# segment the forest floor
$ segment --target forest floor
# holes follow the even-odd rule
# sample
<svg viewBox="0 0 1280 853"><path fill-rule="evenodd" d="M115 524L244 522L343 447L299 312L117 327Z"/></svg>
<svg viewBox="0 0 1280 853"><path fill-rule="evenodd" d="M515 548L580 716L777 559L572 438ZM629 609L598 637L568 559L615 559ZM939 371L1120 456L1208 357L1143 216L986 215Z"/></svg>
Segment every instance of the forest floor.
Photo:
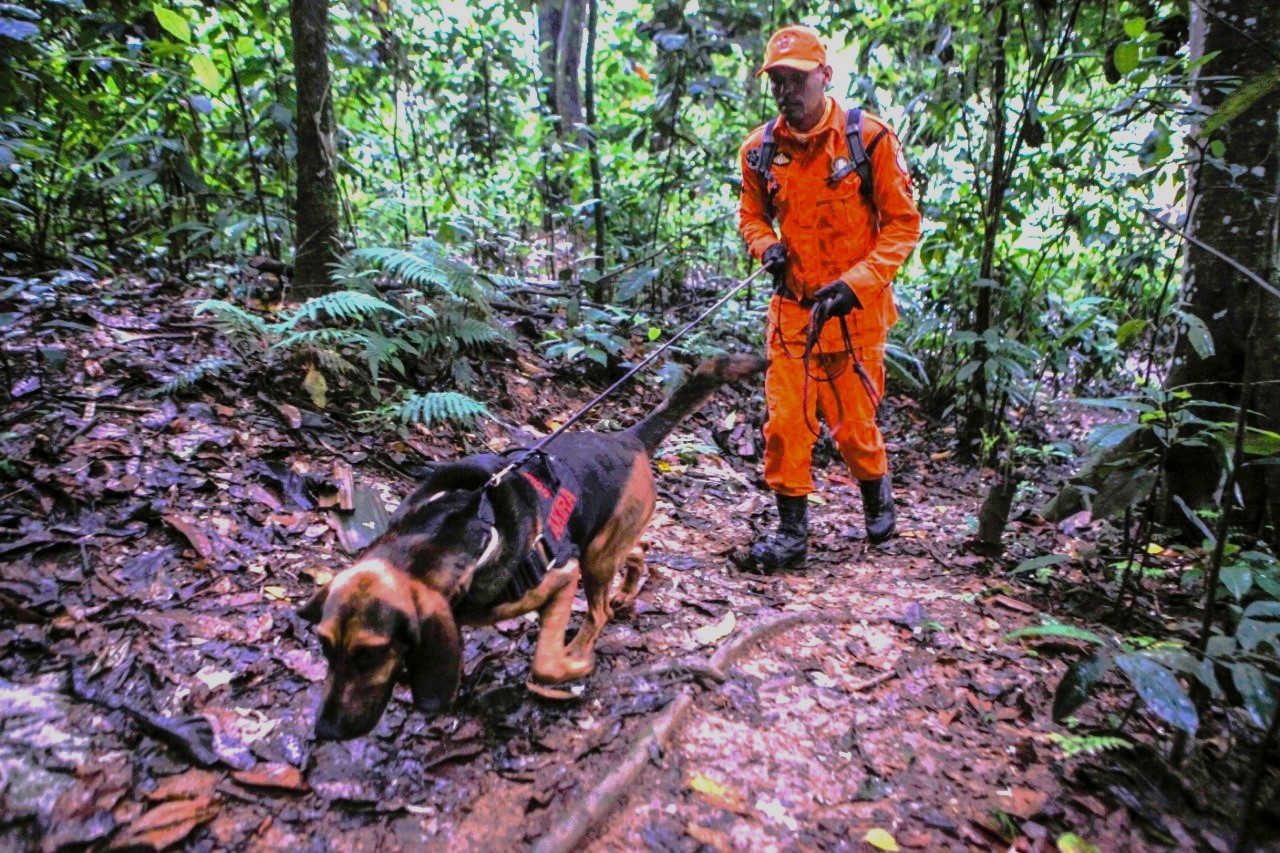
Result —
<svg viewBox="0 0 1280 853"><path fill-rule="evenodd" d="M1083 515L1053 526L1024 513L1009 528L1006 553L992 559L971 550L972 528L988 477L953 461L950 436L892 388L883 416L896 481L900 536L876 548L841 535L861 522L856 483L820 453L807 567L772 578L743 572L740 555L774 517L754 454L760 387L729 388L682 427L658 463L660 502L648 535L648 579L633 611L616 616L598 646L598 668L573 700L549 701L524 689L536 626L533 616L466 632L466 676L455 708L427 719L399 693L374 733L345 743L317 743L309 736L325 661L295 606L350 561L351 520L338 508L351 493L397 499L410 491L414 467L459 452L452 436L419 430L398 438L353 431L347 418L307 409L299 376L212 378L175 397L153 391L223 345L208 324L191 316L188 285L119 279L67 285L55 295L10 290L0 300L13 321L6 338L0 515L0 837L0 850L68 846L368 850L422 849L757 850L920 849L1231 849L1240 792L1219 744L1205 744L1178 772L1167 766L1168 733L1131 718L1129 749L1068 755L1050 711L1057 680L1088 649L1072 639L1007 636L1053 617L1112 636L1093 621L1107 605L1078 587L1007 572L1027 558L1054 553L1086 562L1106 528ZM596 390L523 354L493 363L476 395L510 421L542 429L574 412ZM643 383L605 404L610 421L626 424L661 398ZM1078 711L1080 733L1128 715L1128 699L1103 697ZM1079 441L1082 418L1055 417L1056 440ZM469 444L506 446L494 430Z"/></svg>

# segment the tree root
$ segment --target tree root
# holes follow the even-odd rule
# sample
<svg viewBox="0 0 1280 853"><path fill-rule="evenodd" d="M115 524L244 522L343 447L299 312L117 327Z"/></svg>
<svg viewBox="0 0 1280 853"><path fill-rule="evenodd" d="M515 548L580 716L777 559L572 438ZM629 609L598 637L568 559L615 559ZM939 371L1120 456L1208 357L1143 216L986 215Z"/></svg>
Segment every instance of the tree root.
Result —
<svg viewBox="0 0 1280 853"><path fill-rule="evenodd" d="M534 853L568 853L577 849L580 840L614 808L650 760L652 750L665 742L693 703L693 692L685 691L669 704L652 723L646 726L621 761L591 789L581 796L570 813L541 837L533 847Z"/></svg>
<svg viewBox="0 0 1280 853"><path fill-rule="evenodd" d="M662 711L654 721L643 729L621 761L592 788L582 795L574 808L537 841L533 848L534 853L567 853L579 849L579 843L620 801L651 759L674 735L693 703L693 691L684 691ZM727 668L752 646L776 634L802 625L837 624L859 621L866 623L886 623L891 621L890 617L860 615L851 610L794 612L758 623L715 652L707 662L681 661L635 670L635 675L655 675L672 671L687 671L706 676L713 681L722 681ZM852 688L853 693L894 678L897 672L890 671L859 683Z"/></svg>
<svg viewBox="0 0 1280 853"><path fill-rule="evenodd" d="M895 678L899 673L895 670L890 670L857 683L849 687L849 691L854 693L863 691L879 685Z"/></svg>

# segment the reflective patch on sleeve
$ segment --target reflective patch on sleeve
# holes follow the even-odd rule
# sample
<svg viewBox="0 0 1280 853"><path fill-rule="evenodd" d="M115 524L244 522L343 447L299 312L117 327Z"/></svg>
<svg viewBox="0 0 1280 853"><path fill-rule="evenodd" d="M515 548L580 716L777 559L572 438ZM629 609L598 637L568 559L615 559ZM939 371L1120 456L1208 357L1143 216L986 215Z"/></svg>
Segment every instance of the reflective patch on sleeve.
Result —
<svg viewBox="0 0 1280 853"><path fill-rule="evenodd" d="M896 152L896 164L905 176L910 177L910 169L901 148L899 147Z"/></svg>

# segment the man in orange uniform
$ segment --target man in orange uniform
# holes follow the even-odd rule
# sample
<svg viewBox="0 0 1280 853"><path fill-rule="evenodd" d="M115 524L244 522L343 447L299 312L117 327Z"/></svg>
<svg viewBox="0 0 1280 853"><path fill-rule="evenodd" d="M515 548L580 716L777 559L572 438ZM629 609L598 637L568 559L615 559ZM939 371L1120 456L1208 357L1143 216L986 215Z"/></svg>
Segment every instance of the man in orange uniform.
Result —
<svg viewBox="0 0 1280 853"><path fill-rule="evenodd" d="M878 544L894 535L896 519L884 441L874 418L884 387L884 352L888 329L898 320L891 289L892 279L920 237L920 220L898 138L879 118L863 114L859 135L844 108L824 93L833 76L818 32L807 26L787 26L772 36L760 74L766 74L781 117L752 131L739 151L743 185L737 225L753 256L774 274L776 292L768 309L764 477L778 498L778 530L754 544L750 554L759 570L774 571L802 564L807 551L807 496L814 488L810 468L819 412L827 423L840 454L861 486L867 539ZM811 315L820 322L808 359L804 358ZM861 139L863 151L852 152L846 131ZM853 168L864 152L870 168ZM870 192L863 187L863 174L870 178Z"/></svg>

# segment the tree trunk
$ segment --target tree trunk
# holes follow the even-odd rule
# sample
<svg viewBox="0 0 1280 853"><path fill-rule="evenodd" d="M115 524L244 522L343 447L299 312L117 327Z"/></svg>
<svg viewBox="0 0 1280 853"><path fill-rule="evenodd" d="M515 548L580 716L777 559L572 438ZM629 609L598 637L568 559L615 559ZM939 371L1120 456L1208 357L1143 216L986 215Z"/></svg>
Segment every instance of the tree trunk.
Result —
<svg viewBox="0 0 1280 853"><path fill-rule="evenodd" d="M985 336L993 321L993 299L997 239L1003 223L1005 205L1004 190L1008 175L1013 172L1013 163L1006 160L1008 57L1009 10L1003 0L997 0L990 9L997 23L994 45L994 73L991 87L990 176L982 218L983 236L976 305L972 330L977 337L974 347L974 359L979 365L972 375L971 396L961 430L960 443L964 452L977 456L976 448L982 447L983 433L993 422L986 372L986 362L989 355Z"/></svg>
<svg viewBox="0 0 1280 853"><path fill-rule="evenodd" d="M592 184L595 249L594 263L598 284L592 298L605 303L612 301L612 287L602 280L605 270L606 212L603 194L603 179L597 140L595 97L595 48L598 20L598 0L589 0L587 55L585 61L586 91L586 118L589 128L588 137Z"/></svg>
<svg viewBox="0 0 1280 853"><path fill-rule="evenodd" d="M556 121L556 127L563 139L577 132L584 120L579 79L586 0L540 0L538 8L539 40L539 65L541 73L544 105Z"/></svg>
<svg viewBox="0 0 1280 853"><path fill-rule="evenodd" d="M1206 117L1191 142L1202 153L1190 177L1188 234L1275 283L1277 279L1280 219L1280 90L1275 45L1280 44L1280 19L1271 0L1200 0L1192 5L1191 53L1193 61L1213 55L1195 74L1192 102ZM1253 376L1259 389L1270 389L1254 396L1255 426L1280 432L1280 349L1280 301L1220 258L1188 241L1184 259L1184 300L1212 335L1213 353L1201 356L1189 334L1180 337L1165 388L1186 388L1197 399L1236 406L1249 352L1247 345L1250 329L1264 345L1253 348ZM1220 452L1209 448L1177 448L1170 454L1167 473L1170 492L1194 507L1211 506L1224 478ZM1247 522L1256 530L1280 518L1280 466L1250 466L1239 472ZM1223 78L1242 80L1236 95L1224 95L1218 88ZM1227 419L1220 409L1206 409L1199 413L1210 421ZM1262 82L1262 95L1249 103L1240 96ZM1225 148L1217 158L1210 147L1219 141Z"/></svg>
<svg viewBox="0 0 1280 853"><path fill-rule="evenodd" d="M572 187L567 174L567 163L562 144L569 141L586 144L581 136L585 122L579 78L582 55L582 39L585 21L586 0L539 0L538 12L540 91L544 108L551 119L556 132L554 138L547 139L544 163L544 204L552 212L571 198Z"/></svg>
<svg viewBox="0 0 1280 853"><path fill-rule="evenodd" d="M331 264L337 259L340 241L338 196L336 179L335 126L330 83L328 52L329 0L291 0L291 22L297 95L296 99L297 173L295 272L294 286L302 297L331 289Z"/></svg>

